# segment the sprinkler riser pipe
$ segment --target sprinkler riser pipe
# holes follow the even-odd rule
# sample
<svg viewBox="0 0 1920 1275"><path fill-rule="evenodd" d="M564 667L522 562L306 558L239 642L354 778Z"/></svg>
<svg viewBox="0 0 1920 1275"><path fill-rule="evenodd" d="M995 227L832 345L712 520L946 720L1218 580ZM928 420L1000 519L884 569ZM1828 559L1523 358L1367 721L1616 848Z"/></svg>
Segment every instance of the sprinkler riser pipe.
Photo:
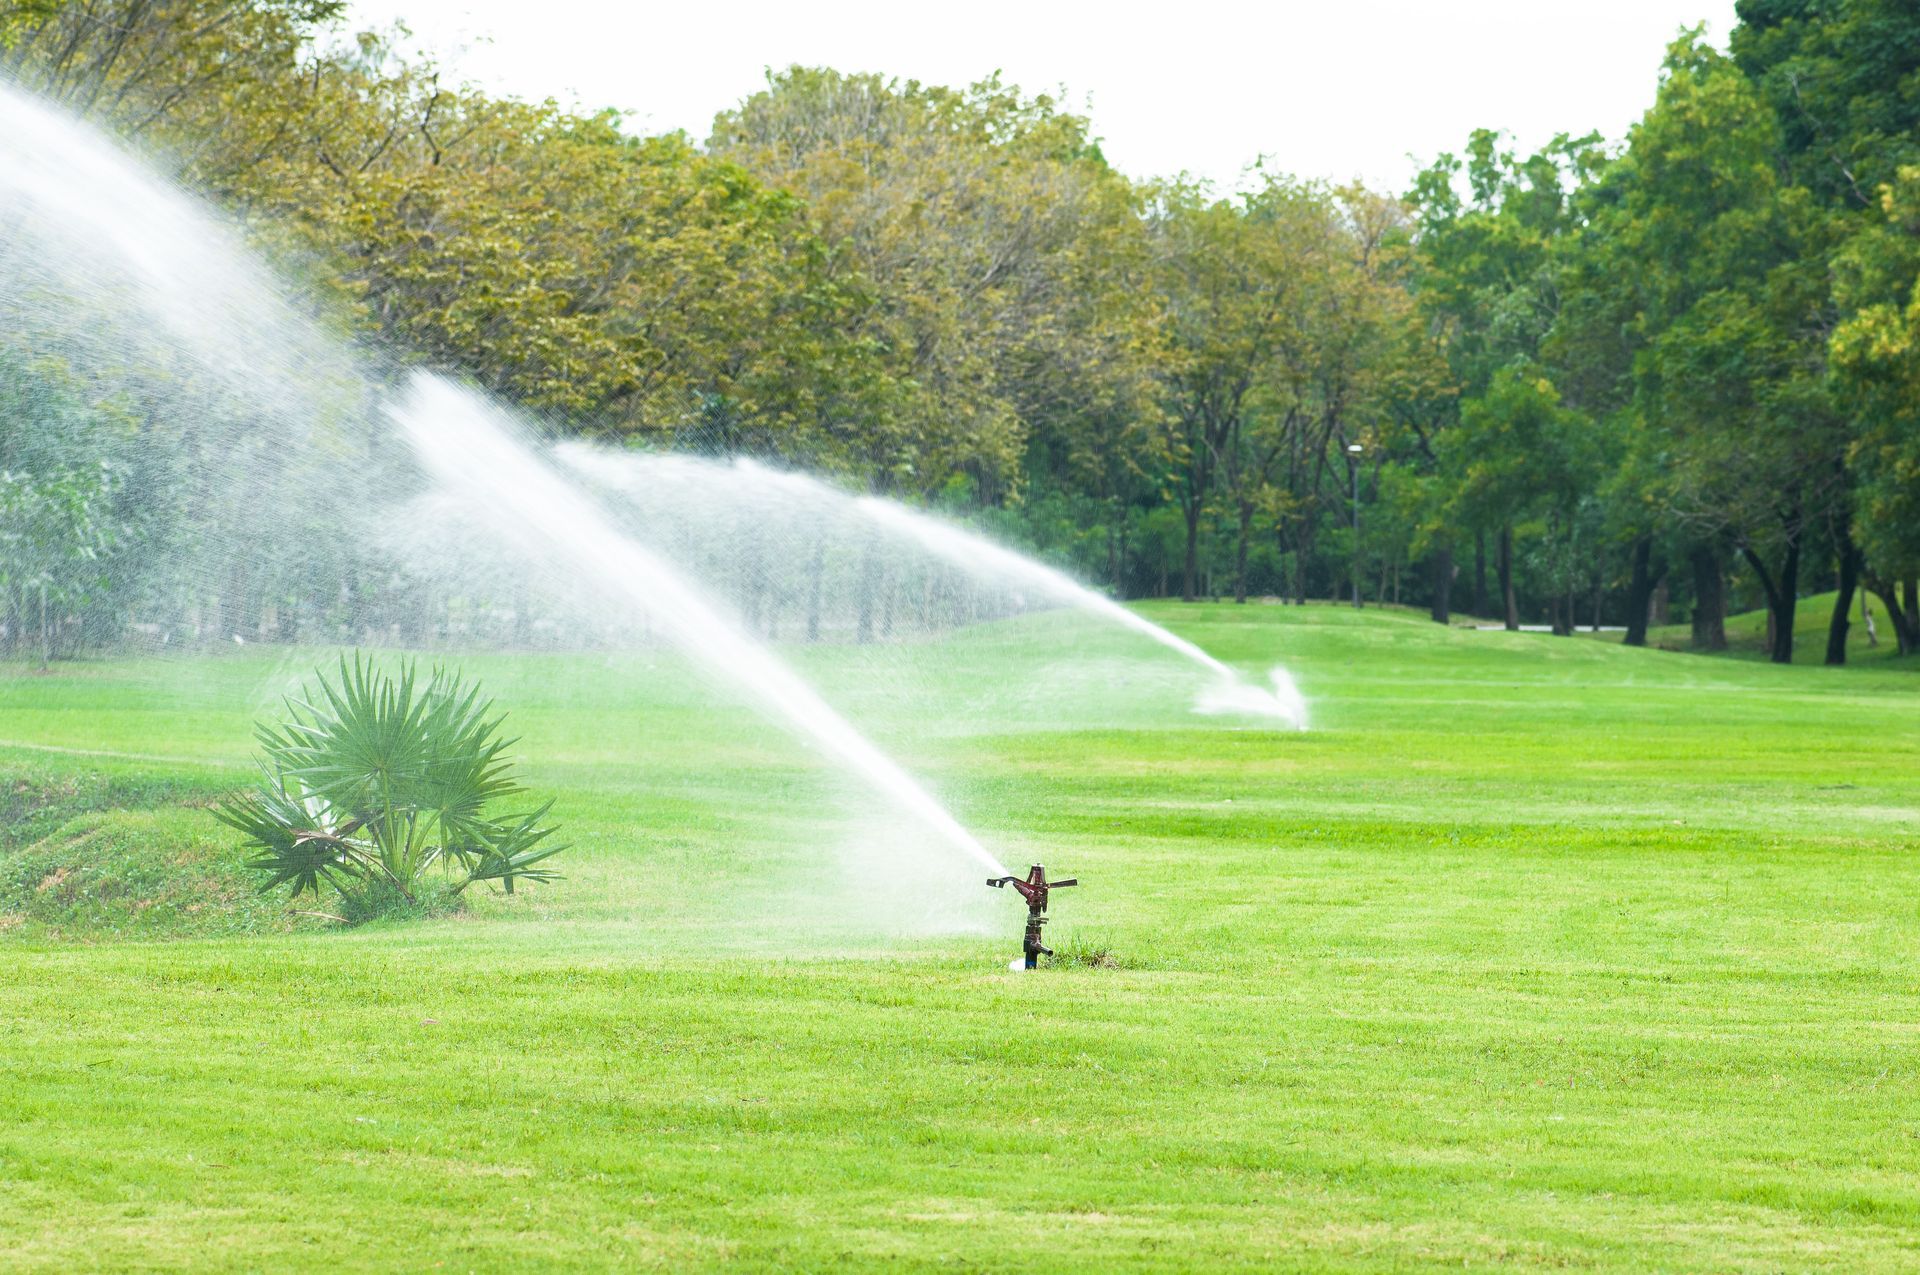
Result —
<svg viewBox="0 0 1920 1275"><path fill-rule="evenodd" d="M1024 969L1036 969L1039 955L1053 955L1051 949L1045 947L1042 938L1042 929L1047 919L1046 913L1051 889L1077 886L1077 877L1049 882L1043 865L1033 864L1026 879L1009 876L988 879L987 884L995 889L1010 885L1026 900L1028 912L1023 945Z"/></svg>

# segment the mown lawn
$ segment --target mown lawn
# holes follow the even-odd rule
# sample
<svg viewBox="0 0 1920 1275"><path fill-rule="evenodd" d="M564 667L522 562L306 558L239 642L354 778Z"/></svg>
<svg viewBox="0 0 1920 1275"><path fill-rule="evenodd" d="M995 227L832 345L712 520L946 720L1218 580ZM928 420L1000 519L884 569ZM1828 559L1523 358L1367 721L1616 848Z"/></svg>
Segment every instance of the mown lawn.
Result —
<svg viewBox="0 0 1920 1275"><path fill-rule="evenodd" d="M448 920L337 931L234 894L233 846L199 806L245 776L252 719L318 657L279 650L5 672L0 697L0 1268L34 1270L155 1268L1128 1270L1198 1268L1905 1269L1920 1259L1920 679L1902 662L1787 668L1523 634L1448 631L1403 613L1165 604L1150 613L1249 671L1284 660L1314 704L1315 730L1278 734L1186 712L1194 679L1141 640L1059 616L886 650L802 649L795 656L1015 867L1041 858L1084 884L1057 897L1055 943L1114 962L1013 975L1020 910L967 863L890 822L787 737L658 653L462 659L512 713L531 783L555 797L572 841L564 882Z"/></svg>

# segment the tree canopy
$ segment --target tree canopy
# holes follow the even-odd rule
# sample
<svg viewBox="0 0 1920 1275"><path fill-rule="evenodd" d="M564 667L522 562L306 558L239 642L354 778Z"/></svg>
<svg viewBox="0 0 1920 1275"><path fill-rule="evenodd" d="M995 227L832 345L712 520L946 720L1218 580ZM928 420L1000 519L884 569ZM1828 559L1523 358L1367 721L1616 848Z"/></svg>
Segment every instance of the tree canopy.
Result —
<svg viewBox="0 0 1920 1275"><path fill-rule="evenodd" d="M1856 588L1879 597L1903 648L1920 639L1920 15L1896 0L1744 0L1726 51L1681 32L1638 124L1618 143L1570 130L1530 155L1487 128L1416 173L1403 195L1252 170L1236 190L1123 174L1107 162L1090 118L993 77L958 88L808 66L779 69L700 138L636 135L625 118L453 88L391 33L346 37L340 0L0 0L0 73L161 155L233 213L346 333L399 359L451 370L571 432L642 446L716 448L784 459L983 522L1123 594L1359 596L1555 626L1621 622L1641 642L1651 615L1692 620L1697 641L1713 646L1730 605L1766 607L1776 659L1791 659L1796 600L1837 584L1829 658L1839 660ZM145 412L138 394L103 395L25 349L0 351L0 547L10 643L42 624L42 652L166 612L260 627L290 613L285 576L261 568L198 600L126 567L136 546L191 538L191 520L168 494L191 473L192 433L130 449ZM23 422L86 419L56 446Z"/></svg>

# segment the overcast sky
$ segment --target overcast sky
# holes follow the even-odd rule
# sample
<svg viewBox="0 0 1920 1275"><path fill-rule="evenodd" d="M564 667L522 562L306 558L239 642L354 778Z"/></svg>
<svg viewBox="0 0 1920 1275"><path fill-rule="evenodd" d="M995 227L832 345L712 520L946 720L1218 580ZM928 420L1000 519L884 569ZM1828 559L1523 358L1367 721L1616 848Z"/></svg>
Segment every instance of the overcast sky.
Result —
<svg viewBox="0 0 1920 1275"><path fill-rule="evenodd" d="M663 5L621 0L353 0L355 26L384 26L398 19L456 75L500 93L631 111L636 131L684 129L703 140L715 113L761 86L766 68L802 63L958 85L997 71L1028 91L1067 89L1070 102L1090 113L1111 161L1135 177L1190 172L1229 186L1257 155L1284 172L1404 189L1414 168L1482 126L1504 128L1529 147L1564 131L1598 130L1616 139L1650 104L1662 50L1682 26L1704 21L1719 45L1733 24L1733 0L1274 0L1263 3L1169 0L1149 5L982 1L963 4L866 3L843 0Z"/></svg>

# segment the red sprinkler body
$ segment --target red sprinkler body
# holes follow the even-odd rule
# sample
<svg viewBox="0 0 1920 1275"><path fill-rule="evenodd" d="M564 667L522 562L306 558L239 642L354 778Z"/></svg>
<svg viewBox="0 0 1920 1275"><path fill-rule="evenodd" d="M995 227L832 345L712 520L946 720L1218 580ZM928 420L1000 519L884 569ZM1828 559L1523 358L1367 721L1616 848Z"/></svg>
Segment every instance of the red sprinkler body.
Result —
<svg viewBox="0 0 1920 1275"><path fill-rule="evenodd" d="M1054 955L1042 942L1042 928L1047 921L1046 912L1050 889L1071 887L1077 884L1077 877L1049 882L1043 865L1034 864L1026 879L1010 876L989 879L987 885L998 888L1010 885L1026 900L1029 912L1024 939L1024 968L1036 969L1039 954Z"/></svg>

